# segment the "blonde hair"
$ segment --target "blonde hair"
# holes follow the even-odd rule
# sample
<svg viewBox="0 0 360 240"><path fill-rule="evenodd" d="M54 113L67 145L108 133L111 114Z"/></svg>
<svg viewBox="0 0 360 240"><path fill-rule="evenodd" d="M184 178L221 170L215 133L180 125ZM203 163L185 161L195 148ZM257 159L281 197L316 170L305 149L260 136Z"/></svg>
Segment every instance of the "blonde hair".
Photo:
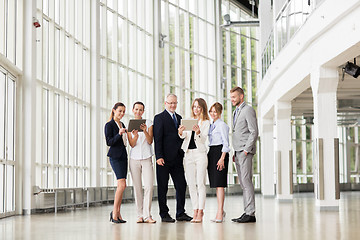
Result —
<svg viewBox="0 0 360 240"><path fill-rule="evenodd" d="M208 120L210 119L208 113L206 101L202 98L196 98L193 102L191 108L192 117L195 117L194 111L193 110L195 102L197 102L201 108L202 109L200 117L201 121Z"/></svg>

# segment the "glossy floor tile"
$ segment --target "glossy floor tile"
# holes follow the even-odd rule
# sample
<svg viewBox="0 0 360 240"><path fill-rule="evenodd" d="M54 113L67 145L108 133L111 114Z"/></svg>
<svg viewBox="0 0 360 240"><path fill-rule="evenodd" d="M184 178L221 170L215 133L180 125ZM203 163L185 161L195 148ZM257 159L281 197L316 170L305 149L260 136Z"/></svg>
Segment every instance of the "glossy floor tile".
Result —
<svg viewBox="0 0 360 240"><path fill-rule="evenodd" d="M116 225L109 223L109 214L112 209L112 205L108 205L72 210L68 210L64 212L11 217L0 220L0 239L44 239L48 240L55 239L150 239L192 239L196 240L207 239L324 239L360 239L360 192L346 192L341 195L339 212L320 212L315 208L314 194L295 194L292 202L284 203L274 199L263 198L262 195L256 195L257 223L240 224L231 222L231 218L237 217L242 214L242 196L227 196L225 201L226 219L225 223L213 223L209 220L215 217L216 209L216 198L212 197L207 198L205 214L203 223L162 223L158 213L157 201L153 201L153 216L158 222L154 224L142 224L136 223L136 211L134 203L126 203L122 205L122 216L129 222ZM169 200L168 204L171 209L170 214L175 217L175 200ZM190 198L186 200L187 213L192 215Z"/></svg>

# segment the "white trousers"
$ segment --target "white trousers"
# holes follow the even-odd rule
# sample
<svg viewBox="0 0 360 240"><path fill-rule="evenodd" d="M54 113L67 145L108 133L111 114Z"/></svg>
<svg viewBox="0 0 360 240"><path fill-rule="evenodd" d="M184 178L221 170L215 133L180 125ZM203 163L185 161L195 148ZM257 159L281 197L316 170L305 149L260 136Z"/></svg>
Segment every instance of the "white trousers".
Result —
<svg viewBox="0 0 360 240"><path fill-rule="evenodd" d="M153 182L154 176L152 158L150 158L139 160L130 159L129 165L132 178L136 205L137 209L138 218L142 217L145 219L151 216L151 208L153 189ZM144 196L143 194L142 181L143 179L144 191Z"/></svg>
<svg viewBox="0 0 360 240"><path fill-rule="evenodd" d="M197 149L190 149L185 153L184 162L184 167L186 180L189 187L189 191L193 209L205 209L206 192L206 188L205 184L206 180L206 173L208 164L207 153L202 151L201 152Z"/></svg>

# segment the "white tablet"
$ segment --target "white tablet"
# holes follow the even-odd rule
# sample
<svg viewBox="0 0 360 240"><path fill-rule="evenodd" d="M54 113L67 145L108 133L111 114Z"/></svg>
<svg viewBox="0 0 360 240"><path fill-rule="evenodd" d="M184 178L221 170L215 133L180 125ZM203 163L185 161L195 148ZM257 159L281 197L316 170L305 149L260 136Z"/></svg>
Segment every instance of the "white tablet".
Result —
<svg viewBox="0 0 360 240"><path fill-rule="evenodd" d="M193 126L198 124L198 120L194 119L181 119L181 126L182 124L185 128L185 131L192 131Z"/></svg>
<svg viewBox="0 0 360 240"><path fill-rule="evenodd" d="M131 119L129 122L128 126L128 130L126 131L131 132L133 130L139 130L137 131L142 132L141 128L140 130L140 125L146 122L146 119Z"/></svg>

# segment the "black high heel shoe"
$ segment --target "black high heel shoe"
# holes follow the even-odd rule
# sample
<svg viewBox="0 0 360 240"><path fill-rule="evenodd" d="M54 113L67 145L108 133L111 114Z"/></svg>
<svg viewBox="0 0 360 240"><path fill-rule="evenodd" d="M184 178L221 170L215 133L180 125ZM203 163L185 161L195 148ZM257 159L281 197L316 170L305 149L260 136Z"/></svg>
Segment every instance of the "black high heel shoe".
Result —
<svg viewBox="0 0 360 240"><path fill-rule="evenodd" d="M118 220L114 220L112 214L113 213L111 210L110 215L110 222L118 224L116 223L123 223L119 221L119 218Z"/></svg>

